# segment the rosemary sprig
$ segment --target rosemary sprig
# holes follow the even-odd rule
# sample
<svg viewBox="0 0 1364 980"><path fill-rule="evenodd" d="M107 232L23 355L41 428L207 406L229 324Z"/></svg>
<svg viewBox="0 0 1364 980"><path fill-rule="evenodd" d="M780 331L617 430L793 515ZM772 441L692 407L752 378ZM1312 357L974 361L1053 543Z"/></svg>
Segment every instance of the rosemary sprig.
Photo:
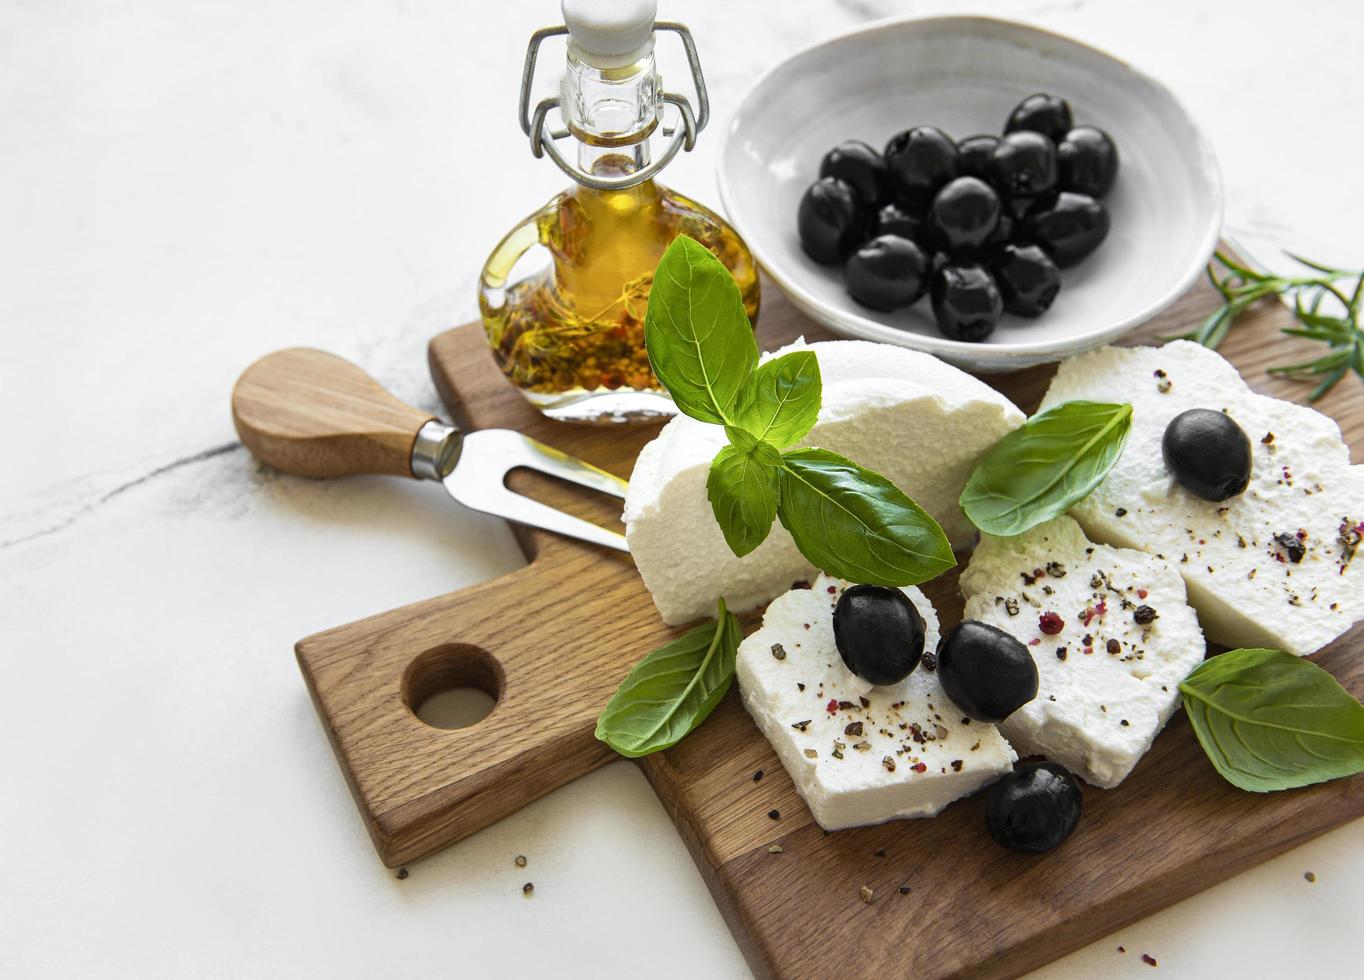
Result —
<svg viewBox="0 0 1364 980"><path fill-rule="evenodd" d="M1275 296L1290 300L1297 326L1283 328L1282 333L1326 344L1329 352L1312 360L1269 368L1271 374L1307 381L1321 378L1309 396L1311 402L1320 398L1351 370L1364 380L1364 333L1360 326L1361 303L1364 299L1364 270L1344 270L1316 263L1289 252L1285 254L1315 274L1302 276L1281 276L1252 269L1219 250L1207 267L1208 278L1223 300L1223 305L1207 317L1198 328L1182 337L1215 349L1223 342L1237 317L1260 300ZM1341 311L1339 315L1323 312L1323 304L1329 299L1334 300Z"/></svg>

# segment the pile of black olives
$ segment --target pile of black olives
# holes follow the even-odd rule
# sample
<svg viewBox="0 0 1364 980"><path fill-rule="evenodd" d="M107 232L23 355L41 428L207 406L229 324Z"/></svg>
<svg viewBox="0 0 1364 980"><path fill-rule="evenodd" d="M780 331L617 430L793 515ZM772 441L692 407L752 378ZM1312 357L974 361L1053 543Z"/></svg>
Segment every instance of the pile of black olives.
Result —
<svg viewBox="0 0 1364 980"><path fill-rule="evenodd" d="M956 142L935 126L918 126L893 136L881 152L860 141L846 141L828 152L820 163L819 179L807 189L798 211L798 229L803 248L817 263L842 264L848 293L860 304L877 311L900 310L930 293L935 318L945 337L978 343L991 335L1004 311L1025 317L1038 317L1052 305L1061 286L1060 269L1077 263L1099 247L1109 231L1109 215L1099 200L1112 188L1119 167L1114 140L1096 126L1073 126L1071 108L1063 98L1039 93L1024 99L1009 116L1002 136L978 135Z"/></svg>

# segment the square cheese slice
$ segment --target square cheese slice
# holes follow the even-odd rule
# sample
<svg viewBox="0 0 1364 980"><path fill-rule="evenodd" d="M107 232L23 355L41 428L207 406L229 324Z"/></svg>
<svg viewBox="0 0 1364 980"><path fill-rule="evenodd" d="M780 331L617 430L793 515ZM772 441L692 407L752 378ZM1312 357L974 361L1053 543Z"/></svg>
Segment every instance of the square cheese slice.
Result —
<svg viewBox="0 0 1364 980"><path fill-rule="evenodd" d="M1227 360L1198 344L1176 340L1161 347L1105 348L1063 361L1041 407L1068 400L1129 401L1133 407L1132 430L1124 453L1100 486L1071 511L1093 540L1152 553L1171 563L1185 579L1189 597L1210 640L1233 647L1269 647L1304 656L1320 649L1364 617L1364 565L1353 562L1364 526L1364 468L1353 464L1336 422L1308 407L1254 393ZM1252 477L1246 492L1221 503L1202 500L1176 484L1164 466L1160 444L1167 424L1177 415L1194 407L1226 412L1246 433L1252 446Z"/></svg>
<svg viewBox="0 0 1364 980"><path fill-rule="evenodd" d="M1205 658L1205 642L1194 612L1187 604L1184 582L1169 563L1140 551L1090 543L1077 522L1065 515L1012 538L983 537L960 580L966 617L999 627L1028 645L1039 672L1039 695L1000 723L1001 731L1022 755L1040 754L1067 767L1090 784L1108 789L1120 783L1132 770L1179 704L1178 683Z"/></svg>
<svg viewBox="0 0 1364 980"><path fill-rule="evenodd" d="M1017 757L995 726L967 720L944 694L935 674L922 665L896 685L874 686L847 670L833 640L832 613L847 583L821 575L810 588L796 588L775 599L767 608L761 628L745 639L738 650L736 671L744 705L776 751L816 820L826 831L883 822L896 818L931 816L1009 771ZM908 587L903 590L926 621L926 652L935 648L940 634L936 612L920 590Z"/></svg>

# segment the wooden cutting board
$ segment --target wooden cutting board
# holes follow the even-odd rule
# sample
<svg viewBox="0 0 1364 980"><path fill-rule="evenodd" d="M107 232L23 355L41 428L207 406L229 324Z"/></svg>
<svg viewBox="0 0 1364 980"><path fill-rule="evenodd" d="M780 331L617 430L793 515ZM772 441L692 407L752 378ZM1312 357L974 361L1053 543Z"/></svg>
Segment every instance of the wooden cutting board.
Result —
<svg viewBox="0 0 1364 980"><path fill-rule="evenodd" d="M826 834L814 822L779 762L732 693L707 722L676 748L638 761L683 837L754 971L761 977L1006 977L1023 973L1364 813L1364 779L1263 796L1239 792L1215 774L1179 713L1132 775L1116 790L1085 789L1085 815L1075 836L1050 856L1028 857L1005 851L988 840L979 797L958 802L938 817ZM383 862L394 867L454 842L616 756L592 737L597 714L634 661L675 634L662 624L629 558L544 533L516 529L530 564L506 577L311 636L296 645L301 669ZM498 374L477 323L437 336L428 349L433 378L455 421L465 428L513 427L624 476L657 427L593 428L546 422ZM1237 326L1223 350L1255 388L1281 397L1303 399L1307 388L1269 378L1263 369L1311 349L1277 334L1288 312L1269 304ZM492 714L471 728L450 731L427 727L412 712L432 692L455 686L478 686L498 699ZM803 335L810 341L830 338L767 283L757 334L764 350ZM527 474L513 474L513 488L603 523L618 521L618 503ZM1364 629L1356 629L1315 658L1357 696L1364 695ZM1364 389L1350 377L1317 406L1337 419L1358 458L1364 443ZM1185 331L1215 305L1211 288L1201 284L1127 343ZM1027 412L1035 409L1054 369L1045 367L988 379ZM955 572L926 587L947 629L961 617Z"/></svg>

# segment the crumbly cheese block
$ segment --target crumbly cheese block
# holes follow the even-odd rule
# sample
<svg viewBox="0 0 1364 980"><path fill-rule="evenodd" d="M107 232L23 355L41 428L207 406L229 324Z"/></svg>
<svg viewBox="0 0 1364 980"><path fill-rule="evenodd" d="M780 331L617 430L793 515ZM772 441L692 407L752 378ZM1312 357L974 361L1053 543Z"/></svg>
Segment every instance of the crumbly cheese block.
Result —
<svg viewBox="0 0 1364 980"><path fill-rule="evenodd" d="M805 348L815 352L821 369L823 397L819 419L803 444L833 450L885 475L940 523L955 547L970 544L975 533L956 502L978 458L1001 437L1022 423L1024 416L1011 402L983 383L931 356L897 347L861 341L836 341L807 344L797 342L771 356ZM798 552L789 534L777 522L763 544L742 559L732 555L713 516L705 488L710 461L727 442L722 428L679 415L640 453L627 491L623 518L632 555L664 621L673 626L712 614L718 595L737 613L757 607L815 571Z"/></svg>
<svg viewBox="0 0 1364 980"><path fill-rule="evenodd" d="M1093 785L1111 789L1129 774L1179 704L1178 683L1204 659L1206 646L1196 615L1186 602L1184 581L1169 563L1140 551L1090 543L1077 521L1064 515L1013 538L983 536L959 582L966 600L964 616L1001 628L1029 646L1039 672L1039 695L1000 723L1000 730L1023 755L1039 754L1062 764Z"/></svg>
<svg viewBox="0 0 1364 980"><path fill-rule="evenodd" d="M1161 347L1105 348L1063 362L1041 406L1077 399L1130 401L1133 407L1132 431L1123 455L1098 489L1071 511L1092 539L1162 556L1179 570L1209 639L1229 646L1270 647L1305 656L1318 650L1364 617L1364 568L1352 565L1364 520L1364 467L1353 465L1336 422L1309 408L1253 392L1227 360L1198 344L1176 340ZM1248 434L1254 452L1251 483L1244 493L1222 503L1204 501L1175 484L1162 462L1161 439L1171 418L1192 407L1225 411Z"/></svg>
<svg viewBox="0 0 1364 980"><path fill-rule="evenodd" d="M879 823L895 818L933 816L955 799L970 794L1010 770L1017 756L995 726L969 720L946 697L935 675L922 665L896 685L874 686L848 671L835 645L831 613L847 583L821 574L810 588L792 589L767 607L762 628L745 639L738 650L736 671L745 707L773 746L818 823L827 830ZM925 651L934 650L939 638L938 618L930 602L918 588L903 589L925 620Z"/></svg>

